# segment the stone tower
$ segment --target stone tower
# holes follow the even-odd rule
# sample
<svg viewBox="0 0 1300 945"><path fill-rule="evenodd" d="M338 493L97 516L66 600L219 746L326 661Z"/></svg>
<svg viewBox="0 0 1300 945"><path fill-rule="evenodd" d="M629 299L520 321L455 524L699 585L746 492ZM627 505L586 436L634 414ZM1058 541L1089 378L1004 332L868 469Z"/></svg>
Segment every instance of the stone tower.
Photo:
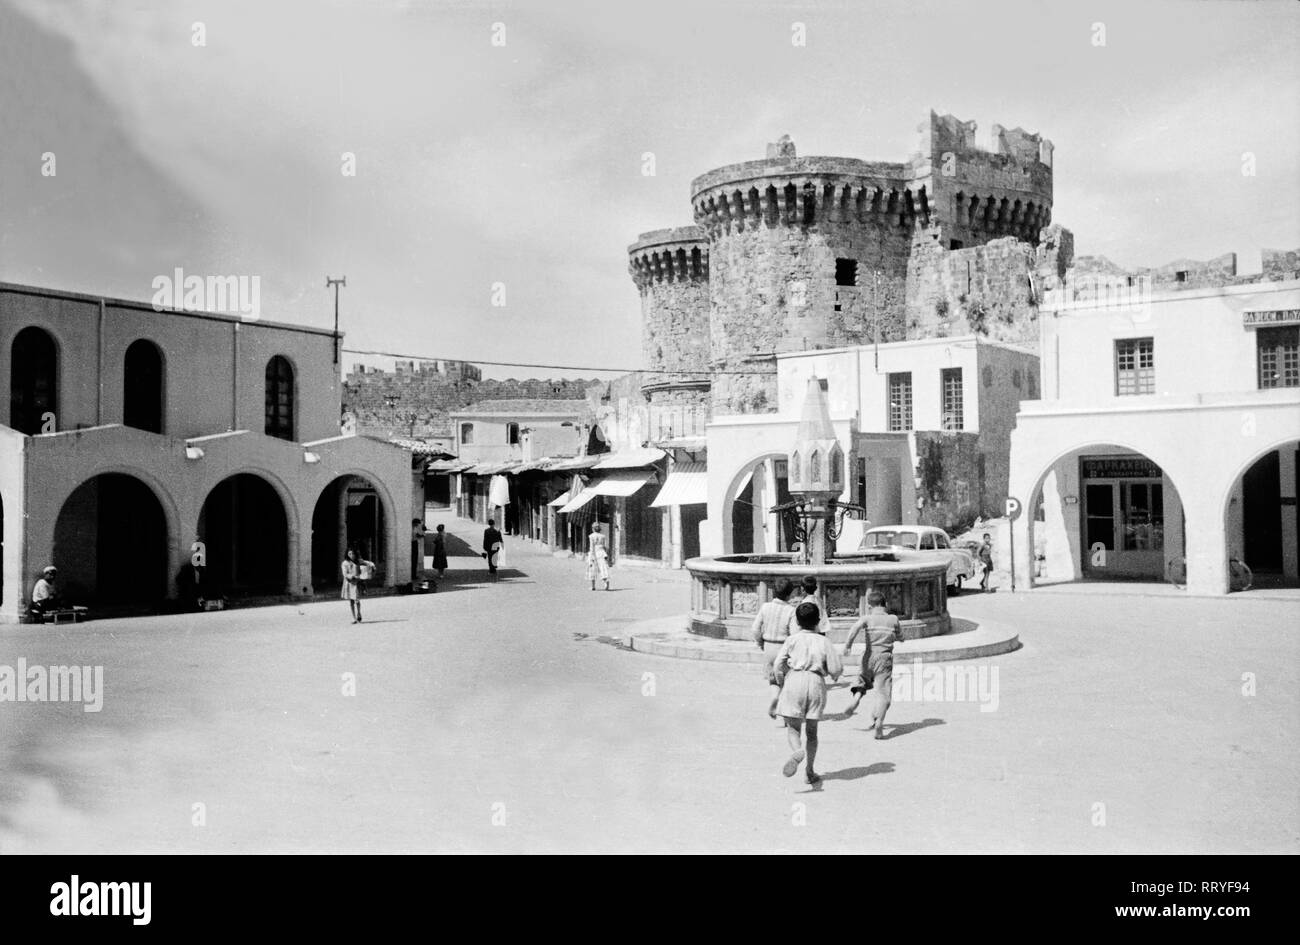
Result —
<svg viewBox="0 0 1300 945"><path fill-rule="evenodd" d="M652 432L657 435L694 432L697 424L683 423L683 412L706 407L709 388L709 247L704 231L693 225L644 233L628 248L629 271L642 299L642 355L645 368L642 390L656 417L663 417L663 424L652 419Z"/></svg>
<svg viewBox="0 0 1300 945"><path fill-rule="evenodd" d="M766 159L716 168L691 182L694 217L709 239L710 365L714 370L712 407L717 414L775 411L775 354L899 339L929 333L915 314L909 319L909 293L921 282L933 282L934 255L1009 237L1032 256L1040 228L1051 221L1051 144L1032 134L995 126L989 143L977 143L974 123L932 113L922 129L921 146L908 162L895 164L834 157L799 157L788 137L768 146ZM916 251L930 254L921 270L909 265Z"/></svg>

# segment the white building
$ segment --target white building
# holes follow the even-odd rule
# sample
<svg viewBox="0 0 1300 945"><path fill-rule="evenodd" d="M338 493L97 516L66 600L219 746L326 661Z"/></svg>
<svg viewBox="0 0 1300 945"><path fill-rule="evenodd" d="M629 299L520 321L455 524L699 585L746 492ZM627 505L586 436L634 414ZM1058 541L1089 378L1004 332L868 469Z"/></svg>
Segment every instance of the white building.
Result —
<svg viewBox="0 0 1300 945"><path fill-rule="evenodd" d="M1185 557L1188 590L1216 595L1229 590L1229 557L1242 557L1263 584L1297 584L1296 456L1300 441L1300 367L1296 334L1300 333L1300 281L1292 280L1155 294L1119 292L1104 298L1045 306L1041 319L1043 399L1023 403L1012 438L1011 492L1026 510L1015 525L1015 564L1021 588L1048 581L1163 578L1174 561Z"/></svg>
<svg viewBox="0 0 1300 945"><path fill-rule="evenodd" d="M786 455L792 443L809 377L824 381L833 427L847 457L842 500L863 506L866 518L875 524L928 523L947 527L1001 510L1006 491L1011 430L1021 398L1038 396L1039 358L1031 351L972 335L783 354L777 357L778 414L715 417L708 427L708 517L701 527L703 554L788 551L784 524L771 508L789 500Z"/></svg>

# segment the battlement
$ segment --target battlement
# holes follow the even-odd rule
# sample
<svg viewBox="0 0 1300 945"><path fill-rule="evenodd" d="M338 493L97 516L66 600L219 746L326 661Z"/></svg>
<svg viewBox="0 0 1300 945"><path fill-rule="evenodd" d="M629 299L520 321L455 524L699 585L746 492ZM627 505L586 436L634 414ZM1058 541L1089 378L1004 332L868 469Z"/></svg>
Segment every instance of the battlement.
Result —
<svg viewBox="0 0 1300 945"><path fill-rule="evenodd" d="M702 282L708 280L708 240L704 230L697 226L685 226L642 233L629 248L629 272L638 288L643 290L652 283L697 281Z"/></svg>
<svg viewBox="0 0 1300 945"><path fill-rule="evenodd" d="M705 173L692 181L691 194L696 222L714 238L718 233L766 227L853 223L908 228L919 218L928 218L929 208L924 183L912 181L908 165L824 156L799 157L788 136L768 148L768 158L725 166Z"/></svg>
<svg viewBox="0 0 1300 945"><path fill-rule="evenodd" d="M1019 127L1009 130L999 124L991 125L991 135L983 139L977 134L978 126L975 121L963 121L949 114L940 115L931 110L928 120L917 127L921 137L919 155L932 158L950 152L957 156L998 155L1029 167L1040 165L1051 168L1054 145L1039 134L1027 132Z"/></svg>

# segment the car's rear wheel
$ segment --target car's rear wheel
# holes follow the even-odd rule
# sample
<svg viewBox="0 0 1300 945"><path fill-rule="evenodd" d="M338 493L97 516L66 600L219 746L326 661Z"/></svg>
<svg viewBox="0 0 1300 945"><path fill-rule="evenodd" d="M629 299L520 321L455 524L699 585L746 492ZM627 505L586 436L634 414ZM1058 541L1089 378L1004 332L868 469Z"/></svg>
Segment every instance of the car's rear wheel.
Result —
<svg viewBox="0 0 1300 945"><path fill-rule="evenodd" d="M950 596L955 596L961 593L963 588L964 576L962 575L957 575L954 582L950 587Z"/></svg>

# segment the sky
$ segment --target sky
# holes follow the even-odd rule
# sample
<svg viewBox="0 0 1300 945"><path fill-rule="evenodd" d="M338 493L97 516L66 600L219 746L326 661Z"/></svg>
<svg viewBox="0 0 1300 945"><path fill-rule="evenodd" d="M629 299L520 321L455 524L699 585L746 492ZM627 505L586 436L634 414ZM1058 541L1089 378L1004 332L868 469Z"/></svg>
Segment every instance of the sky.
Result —
<svg viewBox="0 0 1300 945"><path fill-rule="evenodd" d="M1055 143L1053 221L1073 230L1077 255L1102 254L1129 268L1238 251L1243 269L1257 268L1259 249L1300 247L1300 4L1290 0L1103 2L912 0L901 2L480 2L244 0L0 0L0 280L148 301L160 274L246 275L260 279L262 318L329 328L334 314L325 276L348 277L339 299L346 347L442 358L572 365L573 371L488 367L486 376L592 376L596 369L629 371L640 366L640 300L627 272L626 248L641 232L691 223L690 180L713 167L763 157L766 143L788 132L801 153L905 162L929 110L1041 133ZM806 46L792 43L794 23L803 23ZM654 153L654 176L643 174L645 151ZM493 305L496 283L504 284L504 305Z"/></svg>

